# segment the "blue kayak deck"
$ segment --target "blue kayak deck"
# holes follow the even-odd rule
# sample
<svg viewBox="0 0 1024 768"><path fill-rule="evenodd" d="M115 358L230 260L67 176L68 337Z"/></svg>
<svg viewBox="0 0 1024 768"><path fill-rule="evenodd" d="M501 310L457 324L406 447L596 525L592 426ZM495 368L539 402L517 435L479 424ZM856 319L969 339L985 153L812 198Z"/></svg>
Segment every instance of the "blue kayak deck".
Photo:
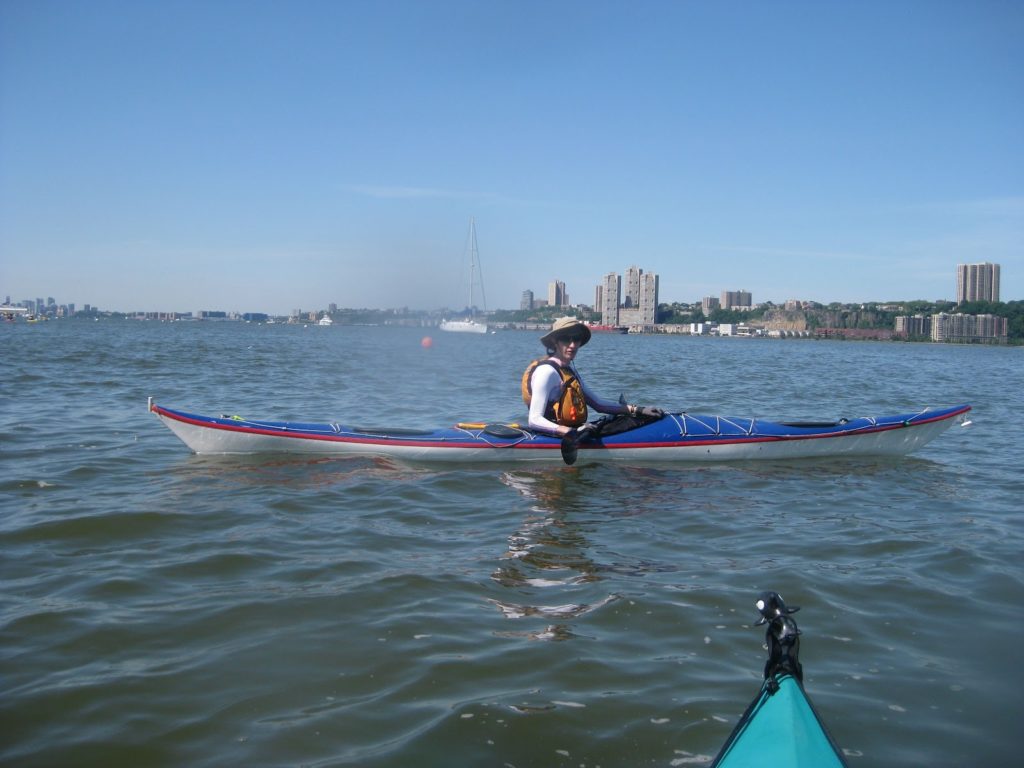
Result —
<svg viewBox="0 0 1024 768"><path fill-rule="evenodd" d="M708 441L740 442L745 441L809 439L874 433L945 420L970 411L969 404L888 416L843 419L832 422L779 422L761 419L683 413L668 414L660 420L612 435L602 435L599 439L605 446L666 446ZM499 424L507 434L496 434L483 425L425 430L385 427L350 426L334 422L312 422L255 420L237 416L209 417L154 405L154 409L176 419L215 429L321 440L363 440L410 444L507 445L526 441L557 446L561 439L512 425Z"/></svg>

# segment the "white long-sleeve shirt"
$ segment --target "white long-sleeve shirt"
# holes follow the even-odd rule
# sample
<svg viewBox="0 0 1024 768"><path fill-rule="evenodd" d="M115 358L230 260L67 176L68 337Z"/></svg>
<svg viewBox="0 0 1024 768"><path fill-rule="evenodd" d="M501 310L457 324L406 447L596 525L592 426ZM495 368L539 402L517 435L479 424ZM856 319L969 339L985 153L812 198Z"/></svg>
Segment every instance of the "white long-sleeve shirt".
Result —
<svg viewBox="0 0 1024 768"><path fill-rule="evenodd" d="M528 422L529 428L551 433L558 434L565 428L546 417L546 413L549 405L560 397L562 389L561 377L556 369L550 365L542 364L536 367L531 376L531 399ZM610 413L614 414L627 412L626 406L614 401L602 399L590 390L578 373L574 365L568 367L577 378L581 386L588 407L602 413ZM559 361L552 359L557 365Z"/></svg>

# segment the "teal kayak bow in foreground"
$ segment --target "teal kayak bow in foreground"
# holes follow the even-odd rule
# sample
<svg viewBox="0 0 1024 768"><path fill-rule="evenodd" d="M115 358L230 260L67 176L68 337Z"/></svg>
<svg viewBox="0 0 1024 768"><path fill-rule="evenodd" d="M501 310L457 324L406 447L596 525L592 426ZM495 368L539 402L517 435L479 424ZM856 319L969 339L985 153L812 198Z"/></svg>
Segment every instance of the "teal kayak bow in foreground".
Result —
<svg viewBox="0 0 1024 768"><path fill-rule="evenodd" d="M713 763L711 768L739 768L745 766L810 766L825 768L847 766L846 762L803 688L802 669L799 659L799 630L791 615L799 608L787 606L777 592L763 592L756 604L762 616L757 625L768 624L766 635L769 656L761 689L742 717Z"/></svg>

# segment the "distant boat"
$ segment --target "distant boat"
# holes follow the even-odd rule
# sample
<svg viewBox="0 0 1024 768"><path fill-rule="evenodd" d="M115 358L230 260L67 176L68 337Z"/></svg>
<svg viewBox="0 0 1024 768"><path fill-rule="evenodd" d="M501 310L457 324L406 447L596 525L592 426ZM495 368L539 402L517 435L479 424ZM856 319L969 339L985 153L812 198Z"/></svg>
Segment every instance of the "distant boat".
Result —
<svg viewBox="0 0 1024 768"><path fill-rule="evenodd" d="M441 322L440 327L441 330L451 332L466 332L483 334L487 333L488 329L486 323L481 323L472 318L467 320L446 320Z"/></svg>
<svg viewBox="0 0 1024 768"><path fill-rule="evenodd" d="M28 311L26 308L7 305L0 306L0 316L5 321L14 321L19 316L27 315Z"/></svg>
<svg viewBox="0 0 1024 768"><path fill-rule="evenodd" d="M329 315L325 315L319 320L318 325L321 326L329 326L333 325L333 322Z"/></svg>
<svg viewBox="0 0 1024 768"><path fill-rule="evenodd" d="M470 273L469 282L469 305L470 317L466 319L447 319L441 322L440 329L444 331L486 334L488 330L486 321L481 322L476 319L475 290L479 287L484 314L487 310L478 252L475 225L475 219L471 217L467 247Z"/></svg>
<svg viewBox="0 0 1024 768"><path fill-rule="evenodd" d="M589 329L593 332L602 332L624 334L628 333L628 327L624 326L619 326L596 324L588 324Z"/></svg>

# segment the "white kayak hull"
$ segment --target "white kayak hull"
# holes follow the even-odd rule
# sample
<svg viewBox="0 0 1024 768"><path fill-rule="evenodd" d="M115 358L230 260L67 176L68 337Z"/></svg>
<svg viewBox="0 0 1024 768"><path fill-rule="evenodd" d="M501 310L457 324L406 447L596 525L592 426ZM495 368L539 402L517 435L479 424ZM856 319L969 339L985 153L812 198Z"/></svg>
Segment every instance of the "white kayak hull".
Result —
<svg viewBox="0 0 1024 768"><path fill-rule="evenodd" d="M782 460L830 457L902 456L919 449L956 423L965 423L969 405L892 416L856 419L828 425L790 425L774 422L670 413L659 421L578 446L578 463L607 462L673 463ZM480 462L518 463L529 462L562 463L561 440L502 424L498 435L483 425L466 425L440 430L398 430L348 427L333 423L272 422L230 417L207 417L158 406L151 399L149 409L196 454L244 454L285 453L324 456L383 456L405 461L469 463Z"/></svg>

